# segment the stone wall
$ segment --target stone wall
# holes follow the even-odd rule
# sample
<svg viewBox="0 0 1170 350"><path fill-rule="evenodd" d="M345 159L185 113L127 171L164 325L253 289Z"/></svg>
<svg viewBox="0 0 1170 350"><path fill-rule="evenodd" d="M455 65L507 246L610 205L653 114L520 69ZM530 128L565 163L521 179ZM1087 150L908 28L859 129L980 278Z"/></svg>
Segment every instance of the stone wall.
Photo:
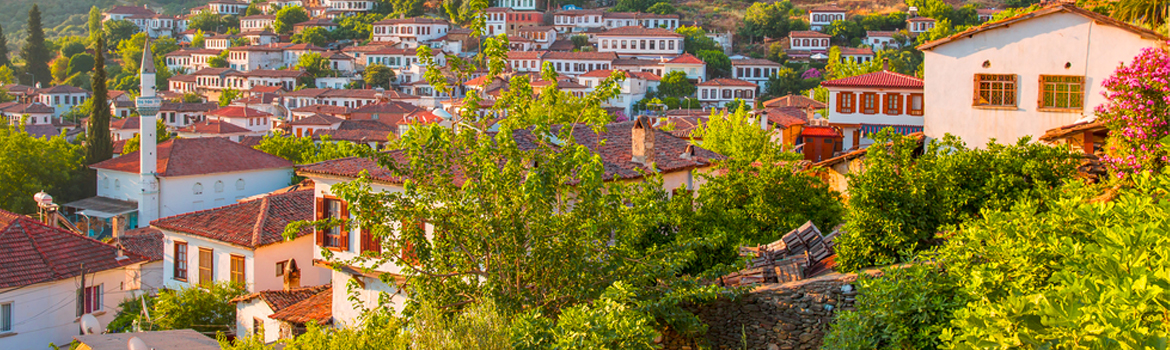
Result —
<svg viewBox="0 0 1170 350"><path fill-rule="evenodd" d="M782 284L763 286L736 300L722 300L693 309L709 327L705 339L689 340L667 330L663 338L664 350L697 350L701 347L713 349L752 349L785 350L818 349L834 315L841 310L852 310L856 289L852 283L857 275L832 273L814 278Z"/></svg>

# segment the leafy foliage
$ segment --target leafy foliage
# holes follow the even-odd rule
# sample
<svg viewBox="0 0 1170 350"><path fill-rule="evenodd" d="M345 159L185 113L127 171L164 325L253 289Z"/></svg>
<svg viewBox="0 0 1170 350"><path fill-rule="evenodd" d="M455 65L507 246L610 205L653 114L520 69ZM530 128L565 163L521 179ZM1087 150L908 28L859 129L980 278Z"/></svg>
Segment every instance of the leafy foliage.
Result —
<svg viewBox="0 0 1170 350"><path fill-rule="evenodd" d="M764 2L756 2L746 9L743 20L743 24L738 31L738 35L755 40L765 38L780 38L787 37L790 31L808 30L808 23L801 19L791 19L799 11L790 1L785 0L770 3Z"/></svg>
<svg viewBox="0 0 1170 350"><path fill-rule="evenodd" d="M95 61L95 71L92 77L93 97L86 102L90 107L91 114L86 128L86 155L85 160L86 164L92 164L112 158L113 146L110 134L109 122L111 117L109 108L104 108L104 103L97 101L108 101L108 93L107 80L104 55L97 55ZM100 36L95 43L95 51L100 52L105 52L105 38ZM91 172L92 182L96 187L96 173ZM99 104L98 108L94 108L94 104Z"/></svg>
<svg viewBox="0 0 1170 350"><path fill-rule="evenodd" d="M310 18L307 12L300 6L290 6L281 9L276 12L276 18L273 24L273 30L278 33L284 34L291 33L295 24L308 21Z"/></svg>
<svg viewBox="0 0 1170 350"><path fill-rule="evenodd" d="M723 77L729 77L731 74L731 64L730 59L723 51L713 50L705 50L697 52L696 57L706 62L707 66L706 66L708 78Z"/></svg>
<svg viewBox="0 0 1170 350"><path fill-rule="evenodd" d="M673 71L668 73L662 78L658 87L658 93L660 96L678 98L692 96L697 89L695 85L687 79L687 74L681 71Z"/></svg>
<svg viewBox="0 0 1170 350"><path fill-rule="evenodd" d="M860 289L854 305L856 310L843 312L834 319L830 332L826 334L822 348L827 350L912 349L939 349L944 344L939 336L945 332L954 312L964 306L965 300L958 291L958 284L948 270L939 265L925 263L914 266L883 268L881 277L873 277L861 273L856 283Z"/></svg>
<svg viewBox="0 0 1170 350"><path fill-rule="evenodd" d="M332 69L330 63L331 61L327 58L319 53L314 52L299 56L296 68L303 69L306 73L315 78L318 78L332 76L336 76L337 72Z"/></svg>
<svg viewBox="0 0 1170 350"><path fill-rule="evenodd" d="M127 20L111 20L103 23L103 34L107 40L108 45L116 48L120 42L130 39L140 29L133 23Z"/></svg>
<svg viewBox="0 0 1170 350"><path fill-rule="evenodd" d="M235 328L235 304L229 301L234 298L246 294L246 290L241 286L218 282L197 287L174 290L166 289L160 291L153 305L150 314L153 323L144 328L152 330L193 329L200 332L210 332L225 331Z"/></svg>
<svg viewBox="0 0 1170 350"><path fill-rule="evenodd" d="M243 93L237 89L227 88L222 90L219 97L218 102L221 107L225 107L229 105L233 101L242 97Z"/></svg>
<svg viewBox="0 0 1170 350"><path fill-rule="evenodd" d="M661 3L670 4L670 2L666 0L618 0L615 6L609 9L610 12L648 12L649 9Z"/></svg>
<svg viewBox="0 0 1170 350"><path fill-rule="evenodd" d="M32 214L36 208L32 195L42 190L55 194L72 192L70 188L77 179L78 173L84 165L84 152L81 146L69 143L63 137L55 136L51 138L37 138L27 133L19 126L13 126L3 123L0 127L0 149L4 150L5 160L0 163L0 209L18 213ZM61 195L59 199L64 200L67 196Z"/></svg>
<svg viewBox="0 0 1170 350"><path fill-rule="evenodd" d="M234 16L228 15L219 15L206 11L202 11L189 18L188 29L195 30L199 30L207 32L223 33L233 28L239 28L239 19Z"/></svg>
<svg viewBox="0 0 1170 350"><path fill-rule="evenodd" d="M394 78L394 72L387 66L379 64L372 64L368 66L367 65L363 78L368 85L372 88L379 87L385 89L390 89L391 85L390 83Z"/></svg>
<svg viewBox="0 0 1170 350"><path fill-rule="evenodd" d="M723 48L712 39L706 36L707 32L703 29L697 26L681 26L675 31L684 36L684 44L685 52L696 55L703 51L717 51L722 52Z"/></svg>
<svg viewBox="0 0 1170 350"><path fill-rule="evenodd" d="M171 139L172 135L167 129L166 125L161 118L156 120L156 144L158 144ZM141 134L137 134L123 144L122 155L128 154L139 150L141 139Z"/></svg>
<svg viewBox="0 0 1170 350"><path fill-rule="evenodd" d="M296 164L310 164L333 159L365 155L370 148L351 142L331 142L327 136L323 137L321 142L314 142L313 138L308 136L304 137L286 136L270 134L264 136L260 143L254 146L255 149L286 159Z"/></svg>
<svg viewBox="0 0 1170 350"><path fill-rule="evenodd" d="M781 145L772 141L772 134L767 130L760 128L758 118L743 110L732 113L722 113L713 110L711 115L706 122L697 126L692 133L692 137L701 140L701 146L720 154L733 158L751 162L783 159L785 152Z"/></svg>
<svg viewBox="0 0 1170 350"><path fill-rule="evenodd" d="M292 42L297 44L302 43L307 43L322 47L326 46L330 40L329 37L330 35L329 31L321 27L310 27L304 29L302 32L294 34L292 37Z"/></svg>
<svg viewBox="0 0 1170 350"><path fill-rule="evenodd" d="M68 74L87 73L93 70L95 63L94 56L87 53L81 53L71 57L69 60L68 70Z"/></svg>
<svg viewBox="0 0 1170 350"><path fill-rule="evenodd" d="M1026 137L1012 146L989 142L985 149L969 149L960 141L949 135L941 140L927 144L918 156L919 143L916 139L892 134L892 130L885 130L874 139L879 145L889 141L889 145L871 146L864 162L865 172L849 174L850 194L845 232L836 239L837 265L846 270L854 270L870 266L889 264L911 256L915 252L929 248L936 233L980 216L981 210L1003 210L1026 198L1035 198L1059 185L1062 180L1073 174L1076 163L1073 155L1062 149L1030 143Z"/></svg>
<svg viewBox="0 0 1170 350"><path fill-rule="evenodd" d="M21 48L21 57L25 60L26 64L25 71L33 75L33 79L38 83L45 87L50 86L52 76L48 66L51 58L50 51L45 44L45 37L41 21L41 15L38 5L34 4L28 13L28 23L26 28L28 35L25 45Z"/></svg>

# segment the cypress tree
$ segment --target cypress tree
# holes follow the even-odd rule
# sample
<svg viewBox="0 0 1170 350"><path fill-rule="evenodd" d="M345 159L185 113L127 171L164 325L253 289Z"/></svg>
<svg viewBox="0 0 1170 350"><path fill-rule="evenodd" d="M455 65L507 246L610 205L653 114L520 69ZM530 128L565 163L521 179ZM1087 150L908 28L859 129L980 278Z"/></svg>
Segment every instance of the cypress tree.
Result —
<svg viewBox="0 0 1170 350"><path fill-rule="evenodd" d="M41 21L41 14L38 7L35 3L29 12L28 27L28 35L26 43L21 52L21 56L25 59L26 63L25 71L32 74L35 81L41 83L43 87L48 87L52 77L48 65L51 58L45 43L45 39Z"/></svg>
<svg viewBox="0 0 1170 350"><path fill-rule="evenodd" d="M10 61L8 55L9 54L7 45L8 43L6 38L4 35L2 26L0 26L0 66L12 66Z"/></svg>
<svg viewBox="0 0 1170 350"><path fill-rule="evenodd" d="M110 119L110 110L106 105L108 98L108 92L106 83L107 75L105 68L105 38L99 34L94 47L96 52L94 70L92 78L93 97L88 101L93 106L86 130L86 164L92 164L112 158L113 148L109 127Z"/></svg>
<svg viewBox="0 0 1170 350"><path fill-rule="evenodd" d="M89 41L91 45L95 43L98 36L101 35L102 29L101 12L96 6L92 6L90 11L88 21L88 27Z"/></svg>

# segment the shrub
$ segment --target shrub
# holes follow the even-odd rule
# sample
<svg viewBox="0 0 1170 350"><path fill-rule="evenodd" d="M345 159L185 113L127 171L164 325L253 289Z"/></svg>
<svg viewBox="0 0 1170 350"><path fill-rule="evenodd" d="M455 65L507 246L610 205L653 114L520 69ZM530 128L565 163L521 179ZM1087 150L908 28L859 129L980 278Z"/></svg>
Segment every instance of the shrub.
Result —
<svg viewBox="0 0 1170 350"><path fill-rule="evenodd" d="M1110 168L1114 175L1120 178L1134 173L1157 171L1170 161L1170 155L1160 140L1170 135L1170 86L1165 77L1170 67L1170 51L1165 48L1147 48L1130 64L1119 67L1112 76L1101 84L1109 91L1105 94L1107 102L1097 107L1097 114L1111 131L1107 147L1108 155L1102 159Z"/></svg>
<svg viewBox="0 0 1170 350"><path fill-rule="evenodd" d="M964 305L964 296L959 293L953 276L942 266L930 264L885 268L882 276L875 278L862 274L856 283L859 287L854 311L847 311L838 315L825 337L822 348L830 350L911 349L937 349L943 344L939 337L949 325L953 312Z"/></svg>

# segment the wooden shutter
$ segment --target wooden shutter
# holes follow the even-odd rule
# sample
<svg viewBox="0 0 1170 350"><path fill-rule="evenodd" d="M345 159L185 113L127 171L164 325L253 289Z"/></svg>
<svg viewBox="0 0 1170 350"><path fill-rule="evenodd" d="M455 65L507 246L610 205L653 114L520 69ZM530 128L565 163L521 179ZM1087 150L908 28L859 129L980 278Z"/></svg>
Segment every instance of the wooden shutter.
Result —
<svg viewBox="0 0 1170 350"><path fill-rule="evenodd" d="M340 235L340 241L339 248L344 251L349 251L349 229L345 225L349 218L348 208L348 204L341 200L340 205L341 210L340 211L341 225L339 229Z"/></svg>
<svg viewBox="0 0 1170 350"><path fill-rule="evenodd" d="M325 198L320 197L316 197L315 200L315 220L323 220L325 217ZM325 231L319 229L315 231L316 244L319 246L324 246L325 242Z"/></svg>
<svg viewBox="0 0 1170 350"><path fill-rule="evenodd" d="M369 229L363 227L360 231L361 241L361 252L371 251L376 254L380 254L381 252L380 240L372 234Z"/></svg>
<svg viewBox="0 0 1170 350"><path fill-rule="evenodd" d="M980 74L975 74L973 78L973 87L972 94L973 100L972 105L980 105Z"/></svg>
<svg viewBox="0 0 1170 350"><path fill-rule="evenodd" d="M843 110L843 105L842 100L846 97L844 93L843 93L838 92L836 98L836 111L839 113L844 113Z"/></svg>

